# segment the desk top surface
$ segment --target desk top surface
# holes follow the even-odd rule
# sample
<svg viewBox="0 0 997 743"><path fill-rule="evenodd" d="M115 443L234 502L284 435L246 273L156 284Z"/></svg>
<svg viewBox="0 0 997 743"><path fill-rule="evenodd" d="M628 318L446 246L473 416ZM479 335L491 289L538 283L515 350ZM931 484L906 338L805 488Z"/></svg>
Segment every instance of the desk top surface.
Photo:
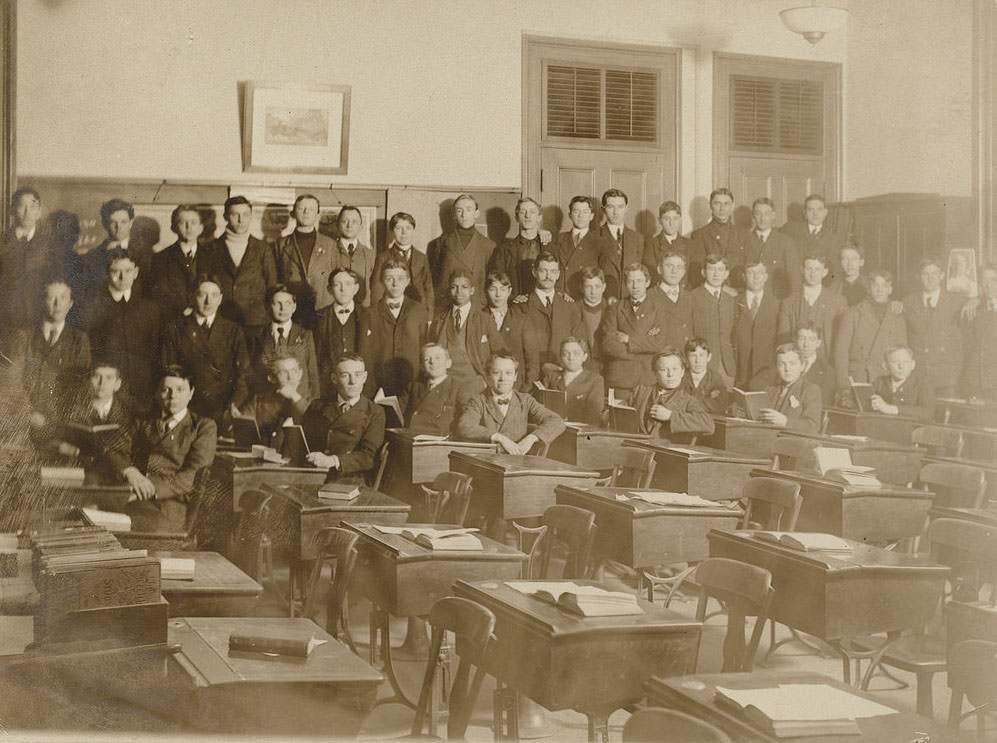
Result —
<svg viewBox="0 0 997 743"><path fill-rule="evenodd" d="M382 675L310 620L302 618L234 618L191 617L170 620L168 626L168 642L182 646L179 654L193 668L197 685L209 686L239 682L272 684L276 683L379 684L383 679ZM228 651L229 638L232 633L306 640L312 638L327 641L314 649L306 659L278 658L246 653L233 658Z"/></svg>
<svg viewBox="0 0 997 743"><path fill-rule="evenodd" d="M304 466L295 466L266 462L245 451L241 452L220 452L216 454L216 462L220 462L232 469L234 473L243 473L263 471L270 472L312 473L323 477L327 476L327 470L308 465Z"/></svg>
<svg viewBox="0 0 997 743"><path fill-rule="evenodd" d="M757 670L749 673L698 674L665 678L653 677L645 685L651 705L665 704L719 725L729 734L740 740L749 729L759 740L769 740L768 736L750 724L738 710L715 703L715 690L717 686L735 689L755 689L775 687L780 684L824 684L871 700L889 707L894 706L872 694L858 690L828 676L813 672ZM898 711L898 713L859 719L860 736L812 736L775 739L770 740L818 742L853 741L857 743L881 743L885 741L910 741L918 739L918 735L929 735L932 742L955 741L961 739L958 733L919 715Z"/></svg>
<svg viewBox="0 0 997 743"><path fill-rule="evenodd" d="M974 509L936 506L930 509L929 514L931 518L949 518L966 520L989 525L997 526L997 508L982 508Z"/></svg>
<svg viewBox="0 0 997 743"><path fill-rule="evenodd" d="M566 430L571 432L578 436L588 436L594 438L627 439L644 440L651 437L647 434L619 431L589 424L568 422L566 425Z"/></svg>
<svg viewBox="0 0 997 743"><path fill-rule="evenodd" d="M511 547L490 538L479 532L474 532L482 544L483 550L434 550L423 546L400 534L384 533L374 525L349 522L344 527L360 534L359 545L365 544L391 556L398 562L413 562L437 559L479 561L522 561L527 559L527 555ZM412 529L426 528L443 529L456 529L461 527L455 524L406 524L397 528Z"/></svg>
<svg viewBox="0 0 997 743"><path fill-rule="evenodd" d="M839 434L825 434L787 430L782 431L782 435L790 436L814 441L817 445L840 448L844 448L855 451L869 450L874 451L887 451L917 453L924 453L924 449L920 449L911 444L903 444L867 436Z"/></svg>
<svg viewBox="0 0 997 743"><path fill-rule="evenodd" d="M261 595L262 586L219 553L210 551L155 551L150 554L155 557L191 559L195 561L194 580L161 579L161 592L165 594L175 593L194 594L212 594Z"/></svg>
<svg viewBox="0 0 997 743"><path fill-rule="evenodd" d="M716 425L732 428L742 427L747 428L753 428L777 431L785 430L781 426L741 417L714 415L713 418Z"/></svg>
<svg viewBox="0 0 997 743"><path fill-rule="evenodd" d="M499 581L487 581L469 582L459 579L455 585L455 595L474 600L492 610L500 622L503 615L540 627L552 640L564 637L573 638L589 635L615 635L621 633L633 634L678 632L701 628L701 623L660 606L649 603L638 597L638 602L643 610L644 614L608 617L583 617L563 611L556 606L513 589ZM575 584L600 585L597 581L573 580ZM538 581L538 583L548 583L560 581Z"/></svg>
<svg viewBox="0 0 997 743"><path fill-rule="evenodd" d="M729 531L713 529L706 535L710 542L724 543L775 557L792 563L808 565L830 575L843 575L855 572L869 572L935 574L941 579L949 573L949 567L931 561L928 555L902 553L883 549L850 539L841 538L852 546L849 551L824 550L802 551L784 545L758 539L753 530Z"/></svg>
<svg viewBox="0 0 997 743"><path fill-rule="evenodd" d="M452 461L468 463L481 468L500 472L507 476L526 475L578 477L598 478L599 473L580 466L566 463L545 457L530 455L513 455L502 453L490 453L472 454L454 450L450 455Z"/></svg>
<svg viewBox="0 0 997 743"><path fill-rule="evenodd" d="M851 497L876 495L881 496L900 496L916 500L930 500L934 498L934 493L925 490L899 485L884 483L878 488L866 488L851 486L845 483L822 476L818 473L793 470L756 469L751 471L750 476L774 477L791 480L806 485L816 485L840 490L843 497Z"/></svg>
<svg viewBox="0 0 997 743"><path fill-rule="evenodd" d="M647 449L658 453L662 453L685 457L691 462L722 462L742 464L754 464L759 465L771 463L771 458L753 456L748 454L698 445L680 445L658 440L635 440L625 445L637 448Z"/></svg>
<svg viewBox="0 0 997 743"><path fill-rule="evenodd" d="M295 507L310 513L328 511L346 511L361 514L367 512L393 512L410 513L411 505L366 486L360 486L360 494L352 500L327 500L319 498L317 494L321 484L310 485L263 485L265 490L284 498Z"/></svg>
<svg viewBox="0 0 997 743"><path fill-rule="evenodd" d="M497 445L489 442L477 442L453 440L449 438L441 439L435 436L425 439L417 439L417 437L426 435L415 430L406 428L389 428L385 430L386 438L404 442L415 447L459 447L463 449L479 449L485 451L497 451Z"/></svg>
<svg viewBox="0 0 997 743"><path fill-rule="evenodd" d="M917 419L912 417L896 415L889 415L872 411L861 411L849 408L833 407L824 407L825 412L834 415L848 418L880 420L903 421L919 425L932 425L923 423Z"/></svg>
<svg viewBox="0 0 997 743"><path fill-rule="evenodd" d="M685 506L666 506L654 504L637 498L629 497L619 501L618 496L628 496L643 492L654 493L662 491L654 489L626 488L620 487L580 487L559 484L555 488L555 492L568 494L585 499L598 506L616 509L624 513L630 513L636 518L655 516L679 517L683 516L698 517L712 517L723 516L739 519L744 515L740 508L730 508L717 504L711 507Z"/></svg>

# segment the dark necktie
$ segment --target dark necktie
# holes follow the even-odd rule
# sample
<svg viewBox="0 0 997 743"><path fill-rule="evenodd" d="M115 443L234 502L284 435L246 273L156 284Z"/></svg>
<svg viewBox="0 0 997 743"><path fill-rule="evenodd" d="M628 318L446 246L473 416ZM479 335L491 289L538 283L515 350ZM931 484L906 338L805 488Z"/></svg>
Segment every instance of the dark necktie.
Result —
<svg viewBox="0 0 997 743"><path fill-rule="evenodd" d="M285 347L287 340L285 334L285 330L283 326L279 326L277 329L277 343L278 347Z"/></svg>
<svg viewBox="0 0 997 743"><path fill-rule="evenodd" d="M461 327L461 313L459 309L455 308L453 312L453 321L454 329L459 331Z"/></svg>

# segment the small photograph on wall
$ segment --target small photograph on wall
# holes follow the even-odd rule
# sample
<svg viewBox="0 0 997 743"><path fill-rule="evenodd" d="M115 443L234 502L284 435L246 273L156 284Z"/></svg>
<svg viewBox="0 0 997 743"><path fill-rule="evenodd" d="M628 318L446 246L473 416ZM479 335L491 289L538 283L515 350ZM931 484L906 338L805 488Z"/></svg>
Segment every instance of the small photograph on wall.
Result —
<svg viewBox="0 0 997 743"><path fill-rule="evenodd" d="M969 247L959 249L953 249L949 251L946 275L946 291L963 295L969 297L976 297L978 292L976 257L975 251Z"/></svg>
<svg viewBox="0 0 997 743"><path fill-rule="evenodd" d="M347 175L349 131L350 86L328 85L303 86L246 82L243 124L243 169L248 172L291 172Z"/></svg>

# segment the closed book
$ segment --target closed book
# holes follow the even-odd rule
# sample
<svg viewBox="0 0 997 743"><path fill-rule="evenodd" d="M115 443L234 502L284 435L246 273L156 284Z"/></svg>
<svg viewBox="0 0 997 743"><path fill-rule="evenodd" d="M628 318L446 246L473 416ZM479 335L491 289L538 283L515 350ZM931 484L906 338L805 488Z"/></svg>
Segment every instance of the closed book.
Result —
<svg viewBox="0 0 997 743"><path fill-rule="evenodd" d="M74 422L70 422L63 424L68 430L91 434L107 432L118 430L121 426L116 423L106 423L90 425Z"/></svg>
<svg viewBox="0 0 997 743"><path fill-rule="evenodd" d="M234 439L234 443L241 448L248 448L255 444L264 444L258 424L255 418L242 416L233 416L232 421Z"/></svg>
<svg viewBox="0 0 997 743"><path fill-rule="evenodd" d="M849 377L849 382L855 402L856 408L859 412L873 412L871 404L871 399L873 395L873 388L872 384L865 382L857 382Z"/></svg>
<svg viewBox="0 0 997 743"><path fill-rule="evenodd" d="M611 398L608 405L610 426L613 430L628 433L641 433L640 417L636 408Z"/></svg>
<svg viewBox="0 0 997 743"><path fill-rule="evenodd" d="M312 637L307 639L288 637L240 634L232 634L229 638L229 652L262 654L272 656L285 656L297 658L307 658L314 648L328 642Z"/></svg>
<svg viewBox="0 0 997 743"><path fill-rule="evenodd" d="M538 381L534 381L533 397L545 407L563 418L567 418L567 391L552 389L544 386Z"/></svg>
<svg viewBox="0 0 997 743"><path fill-rule="evenodd" d="M321 486L317 492L318 499L333 501L349 501L355 499L361 494L361 490L360 486L349 484L326 483Z"/></svg>
<svg viewBox="0 0 997 743"><path fill-rule="evenodd" d="M158 558L161 568L161 580L195 580L196 560L189 558L161 557Z"/></svg>
<svg viewBox="0 0 997 743"><path fill-rule="evenodd" d="M757 421L761 420L761 410L768 406L768 396L766 392L762 391L747 391L734 387L732 391L735 393L734 403L739 406L745 413L746 417L753 421Z"/></svg>
<svg viewBox="0 0 997 743"><path fill-rule="evenodd" d="M40 598L39 613L45 616L53 616L80 609L115 606L154 602L160 595L160 563L154 558L140 557L118 563L78 565L43 570L39 573L37 585Z"/></svg>

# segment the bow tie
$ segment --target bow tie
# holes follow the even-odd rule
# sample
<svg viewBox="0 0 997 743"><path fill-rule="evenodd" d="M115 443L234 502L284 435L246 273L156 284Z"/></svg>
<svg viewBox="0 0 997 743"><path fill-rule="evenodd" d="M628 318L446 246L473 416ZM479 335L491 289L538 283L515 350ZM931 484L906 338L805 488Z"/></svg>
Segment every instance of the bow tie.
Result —
<svg viewBox="0 0 997 743"><path fill-rule="evenodd" d="M504 397L500 398L495 398L496 404L500 406L505 406L509 405L511 401L511 397Z"/></svg>
<svg viewBox="0 0 997 743"><path fill-rule="evenodd" d="M340 308L336 309L336 314L340 316L348 316L351 312L352 311L348 308Z"/></svg>
<svg viewBox="0 0 997 743"><path fill-rule="evenodd" d="M631 305L634 311L637 311L640 307L642 303L640 302L633 301L632 300Z"/></svg>
<svg viewBox="0 0 997 743"><path fill-rule="evenodd" d="M29 230L22 228L15 228L15 237L19 240L26 240L28 236Z"/></svg>
<svg viewBox="0 0 997 743"><path fill-rule="evenodd" d="M400 308L402 303L401 301L397 302L388 302L386 303L389 310L396 310Z"/></svg>

